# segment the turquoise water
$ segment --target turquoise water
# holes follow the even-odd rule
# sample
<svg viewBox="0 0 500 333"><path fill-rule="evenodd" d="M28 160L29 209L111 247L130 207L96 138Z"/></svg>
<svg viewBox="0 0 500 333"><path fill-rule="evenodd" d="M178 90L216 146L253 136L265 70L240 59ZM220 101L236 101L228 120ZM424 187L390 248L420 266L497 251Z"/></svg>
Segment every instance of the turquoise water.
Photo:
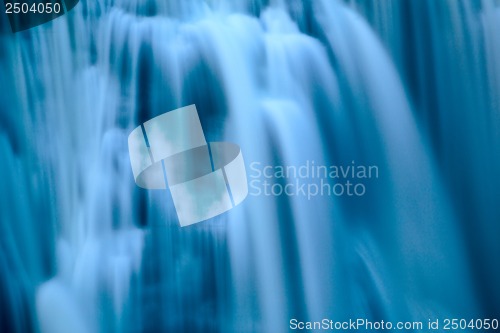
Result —
<svg viewBox="0 0 500 333"><path fill-rule="evenodd" d="M448 318L492 318L500 314L500 241L500 98L500 9L498 1L407 0L361 1L111 1L81 1L70 13L44 25L12 35L4 22L0 22L0 149L2 177L0 196L0 331L11 332L288 332L291 318L303 321L363 319L393 321L423 321ZM135 127L163 112L196 103L207 141L229 141L240 145L251 181L264 166L297 167L313 162L317 166L377 166L377 176L364 181L365 192L362 196L332 195L251 195L240 205L222 216L185 228L180 228L169 191L147 191L135 186L128 155L127 136ZM271 184L318 184L319 178L294 176L282 178L272 176ZM325 179L333 187L335 179Z"/></svg>

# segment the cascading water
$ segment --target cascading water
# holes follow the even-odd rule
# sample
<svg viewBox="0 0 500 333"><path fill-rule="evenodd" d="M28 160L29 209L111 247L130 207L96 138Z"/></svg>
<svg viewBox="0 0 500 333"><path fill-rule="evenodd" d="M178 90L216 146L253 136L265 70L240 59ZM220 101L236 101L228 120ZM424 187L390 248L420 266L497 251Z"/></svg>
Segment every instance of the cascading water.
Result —
<svg viewBox="0 0 500 333"><path fill-rule="evenodd" d="M1 22L0 78L0 147L3 179L0 195L0 277L1 331L15 332L287 332L290 318L306 320L365 318L371 320L412 321L451 317L468 318L499 315L498 278L500 212L497 203L500 185L500 102L499 29L500 9L496 1L292 1L82 1L70 13L50 23L16 34L7 33L6 22ZM169 191L147 191L134 186L126 139L135 127L161 113L195 103L208 141L232 141L241 146L249 175L259 166L344 165L376 165L379 177L369 181L364 196L250 195L245 202L228 213L196 225L180 229ZM273 184L295 180L291 178L270 180Z"/></svg>

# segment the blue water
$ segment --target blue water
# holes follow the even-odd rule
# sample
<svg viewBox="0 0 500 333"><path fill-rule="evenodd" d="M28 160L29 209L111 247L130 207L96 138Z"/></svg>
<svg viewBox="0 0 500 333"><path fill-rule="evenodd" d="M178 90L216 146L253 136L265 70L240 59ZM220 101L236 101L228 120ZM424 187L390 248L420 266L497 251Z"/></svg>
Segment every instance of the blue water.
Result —
<svg viewBox="0 0 500 333"><path fill-rule="evenodd" d="M492 318L500 316L500 66L500 9L498 1L391 0L377 1L294 0L182 1L82 0L68 15L30 30L12 35L0 21L0 172L0 332L289 332L289 320L354 319L405 321L452 318ZM252 196L228 213L187 228L180 228L169 191L147 191L135 186L128 157L127 136L135 127L161 113L196 103L207 141L232 141L240 146L251 177L251 164L299 166L310 160L317 165L377 165L380 177L369 181L364 196Z"/></svg>

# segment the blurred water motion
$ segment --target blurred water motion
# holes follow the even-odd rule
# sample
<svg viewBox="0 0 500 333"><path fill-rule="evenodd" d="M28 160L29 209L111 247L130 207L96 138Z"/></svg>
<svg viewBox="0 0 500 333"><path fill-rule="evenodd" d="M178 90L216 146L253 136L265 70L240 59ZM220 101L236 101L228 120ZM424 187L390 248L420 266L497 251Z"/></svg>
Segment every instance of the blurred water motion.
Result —
<svg viewBox="0 0 500 333"><path fill-rule="evenodd" d="M497 0L271 1L248 0L228 1L82 0L68 15L46 24L14 35L0 21L0 149L2 177L0 196L0 332L287 332L290 319L309 320L362 318L391 321L455 318L491 318L500 315L500 173L500 8ZM310 160L319 165L377 165L381 173L361 197L333 196L249 196L244 203L224 215L190 227L180 229L169 191L146 191L135 186L129 163L127 136L137 126L161 113L195 103L208 141L231 141L240 145L247 164L299 166Z"/></svg>

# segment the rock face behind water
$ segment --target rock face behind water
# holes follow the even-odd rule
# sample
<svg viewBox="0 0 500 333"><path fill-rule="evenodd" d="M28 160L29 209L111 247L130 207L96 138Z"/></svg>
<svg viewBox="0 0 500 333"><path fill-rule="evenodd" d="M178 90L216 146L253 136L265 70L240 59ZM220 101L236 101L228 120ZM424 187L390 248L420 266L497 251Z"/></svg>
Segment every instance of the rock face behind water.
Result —
<svg viewBox="0 0 500 333"><path fill-rule="evenodd" d="M0 172L0 332L288 332L290 319L309 320L356 318L425 321L429 318L493 317L500 312L499 223L500 147L500 10L494 0L440 2L432 0L336 1L323 0L149 1L116 0L96 1L81 0L68 14L24 31L12 33L7 16L0 17ZM358 197L327 195L251 195L236 208L223 215L181 230L169 191L146 191L135 186L128 154L127 137L133 129L159 114L196 103L207 142L230 141L240 145L250 182L264 167L285 166L377 166L378 178L366 181L366 193ZM296 175L287 178L271 177L271 185L284 186L305 180ZM305 184L317 184L321 180L310 175Z"/></svg>

